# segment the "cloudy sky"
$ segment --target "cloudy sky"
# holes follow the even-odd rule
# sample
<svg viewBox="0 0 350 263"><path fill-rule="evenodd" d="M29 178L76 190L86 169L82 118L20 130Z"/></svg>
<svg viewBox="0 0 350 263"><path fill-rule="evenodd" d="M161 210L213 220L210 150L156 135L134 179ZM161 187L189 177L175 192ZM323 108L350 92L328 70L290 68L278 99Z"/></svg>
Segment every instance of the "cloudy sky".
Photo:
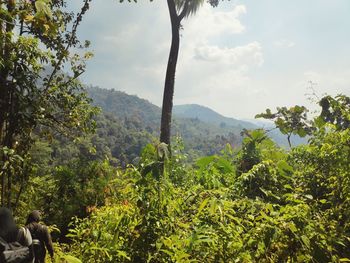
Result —
<svg viewBox="0 0 350 263"><path fill-rule="evenodd" d="M278 106L305 105L310 107L309 94L311 85L317 95L345 93L350 96L350 0L233 0L221 2L217 9L204 4L197 14L184 21L176 78L174 104L196 103L207 106L229 117L250 118L266 109ZM141 1L137 3L119 3L119 0L93 0L92 6L79 31L81 38L91 40L94 57L88 64L88 69L83 79L85 83L109 89L114 88L146 99L160 107L161 103L165 73L171 37L169 16L165 0Z"/></svg>

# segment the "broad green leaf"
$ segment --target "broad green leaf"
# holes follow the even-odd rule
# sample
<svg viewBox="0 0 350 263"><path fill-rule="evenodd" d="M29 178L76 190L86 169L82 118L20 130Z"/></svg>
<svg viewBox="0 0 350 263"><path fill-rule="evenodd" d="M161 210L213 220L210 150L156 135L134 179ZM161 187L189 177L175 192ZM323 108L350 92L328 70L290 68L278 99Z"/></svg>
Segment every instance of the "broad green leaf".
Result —
<svg viewBox="0 0 350 263"><path fill-rule="evenodd" d="M210 198L205 198L207 199L204 199L202 203L200 205L198 209L197 216L201 213L204 208L208 203Z"/></svg>
<svg viewBox="0 0 350 263"><path fill-rule="evenodd" d="M49 5L50 3L50 1L46 0L36 0L35 2L35 6L38 14L39 13L40 14L41 13L47 15L51 20L52 18L52 13Z"/></svg>
<svg viewBox="0 0 350 263"><path fill-rule="evenodd" d="M303 236L302 234L301 239L304 245L308 248L310 247L310 241L308 237L304 235Z"/></svg>

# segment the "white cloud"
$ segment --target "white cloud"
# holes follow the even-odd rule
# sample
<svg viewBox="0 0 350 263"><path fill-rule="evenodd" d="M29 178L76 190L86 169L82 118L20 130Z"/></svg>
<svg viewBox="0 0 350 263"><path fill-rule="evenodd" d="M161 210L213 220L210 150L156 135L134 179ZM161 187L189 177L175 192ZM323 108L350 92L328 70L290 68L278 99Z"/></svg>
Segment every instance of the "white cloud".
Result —
<svg viewBox="0 0 350 263"><path fill-rule="evenodd" d="M227 36L231 34L238 34L244 32L245 28L239 19L241 15L246 14L246 7L242 5L235 6L231 11L218 11L214 9L208 4L204 4L203 6L194 16L189 18L183 22L184 28L183 35L185 39L190 39L190 41L207 41L209 38Z"/></svg>
<svg viewBox="0 0 350 263"><path fill-rule="evenodd" d="M236 34L244 33L245 27L240 20L241 15L248 13L244 5L239 5L226 10L217 10L205 5L198 13L184 24L184 29L179 58L175 94L175 103L179 104L188 103L196 103L209 106L224 114L240 116L242 105L239 103L232 104L233 101L243 101L249 99L250 96L264 96L264 91L259 88L251 88L252 83L250 72L262 66L264 61L262 46L258 41L251 41L243 45L237 46L222 43L222 39L227 39L236 38Z"/></svg>
<svg viewBox="0 0 350 263"><path fill-rule="evenodd" d="M264 63L262 46L259 42L251 40L238 46L230 43L240 34L245 33L245 27L239 19L248 12L244 5L232 5L227 8L212 8L208 4L204 4L197 14L185 20L181 33L180 50L176 75L174 103L198 103L213 107L224 113L239 116L241 106L238 102L233 109L231 105L233 98L243 102L251 96L259 96L264 94L261 88L252 87L251 71L260 67ZM95 24L95 20L90 20L90 27L86 31L95 37L96 51L95 68L101 65L102 73L97 70L90 71L89 75L92 83L101 84L102 87L122 89L131 94L136 94L153 102L160 106L162 95L166 66L171 38L170 23L165 2L153 2L157 6L145 5L132 7L122 6L116 8L114 13L107 11L111 7L96 5L98 13L108 12L101 18L105 19ZM106 20L110 20L109 27L102 26L107 24ZM118 20L111 20L113 15ZM144 26L147 20L148 25Z"/></svg>
<svg viewBox="0 0 350 263"><path fill-rule="evenodd" d="M220 63L231 66L240 67L261 66L263 63L263 58L261 45L257 42L253 42L244 46L242 46L231 48L226 47L222 48L215 46L204 45L194 48L194 59L201 60L216 63Z"/></svg>
<svg viewBox="0 0 350 263"><path fill-rule="evenodd" d="M245 103L251 96L257 97L265 96L266 93L261 88L253 87L250 73L252 69L259 68L263 62L263 57L261 45L257 42L253 42L246 45L232 48L221 48L217 46L202 45L194 48L193 52L194 56L189 55L190 49L188 48L185 53L180 57L179 61L177 77L175 102L179 104L188 103L196 103L209 106L221 112L230 116L239 116Z"/></svg>
<svg viewBox="0 0 350 263"><path fill-rule="evenodd" d="M208 96L219 94L242 92L249 95L259 93L258 88L250 91L248 87L250 82L249 75L249 70L259 67L263 64L263 56L261 44L255 41L241 46L222 46L219 41L223 38L229 38L233 34L238 34L244 32L244 25L240 22L239 17L247 12L244 5L235 6L225 11L212 8L206 3L195 16L191 17L183 23L184 28L181 32L180 50L176 75L175 102L198 103L207 105ZM143 48L146 52L138 63L130 69L139 80L127 80L131 76L118 77L128 86L130 90L134 89L140 95L160 105L161 97L159 92L150 92L150 89L162 91L170 40L168 28L164 36L164 28L155 31L152 27L143 32L147 37L151 31L155 33L154 37L159 41L154 45L154 40L146 42L147 46ZM118 33L118 37L109 37L105 40L115 43L120 48L119 44L124 45L126 38L133 39L136 28L131 24ZM128 31L128 27L132 28L130 33L123 33ZM122 48L130 51L129 46ZM145 61L144 56L152 59ZM139 46L146 43L138 42ZM143 83L148 83L147 89ZM141 87L136 87L139 82ZM228 97L222 99L227 100Z"/></svg>

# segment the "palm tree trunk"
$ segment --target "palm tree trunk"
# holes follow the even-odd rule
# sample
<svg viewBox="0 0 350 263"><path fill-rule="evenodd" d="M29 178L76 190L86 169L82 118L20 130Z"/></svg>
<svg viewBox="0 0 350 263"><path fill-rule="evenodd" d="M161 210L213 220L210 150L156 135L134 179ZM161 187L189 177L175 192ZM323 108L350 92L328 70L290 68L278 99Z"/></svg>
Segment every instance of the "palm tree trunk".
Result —
<svg viewBox="0 0 350 263"><path fill-rule="evenodd" d="M171 123L172 115L173 101L175 78L175 74L179 50L180 34L179 36L180 24L180 20L177 14L174 0L167 0L170 17L171 21L172 35L172 39L170 51L168 61L165 82L163 98L162 111L161 121L160 136L160 142L167 143L165 144L170 145Z"/></svg>

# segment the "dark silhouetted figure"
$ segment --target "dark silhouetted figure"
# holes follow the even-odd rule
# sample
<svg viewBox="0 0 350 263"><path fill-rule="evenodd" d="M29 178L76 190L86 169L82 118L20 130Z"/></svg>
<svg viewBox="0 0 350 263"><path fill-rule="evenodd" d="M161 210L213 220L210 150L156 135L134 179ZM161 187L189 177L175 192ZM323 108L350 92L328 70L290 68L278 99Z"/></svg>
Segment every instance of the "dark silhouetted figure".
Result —
<svg viewBox="0 0 350 263"><path fill-rule="evenodd" d="M27 221L26 226L29 230L32 236L35 259L35 263L43 263L45 262L46 250L47 249L50 256L53 258L54 253L52 241L51 236L47 227L47 226L44 225L40 223L41 217L40 211L36 210L29 214Z"/></svg>
<svg viewBox="0 0 350 263"><path fill-rule="evenodd" d="M0 262L11 262L32 263L34 260L34 255L33 251L32 238L30 233L28 229L24 228L18 228L15 223L12 213L9 209L2 207L0 209Z"/></svg>

